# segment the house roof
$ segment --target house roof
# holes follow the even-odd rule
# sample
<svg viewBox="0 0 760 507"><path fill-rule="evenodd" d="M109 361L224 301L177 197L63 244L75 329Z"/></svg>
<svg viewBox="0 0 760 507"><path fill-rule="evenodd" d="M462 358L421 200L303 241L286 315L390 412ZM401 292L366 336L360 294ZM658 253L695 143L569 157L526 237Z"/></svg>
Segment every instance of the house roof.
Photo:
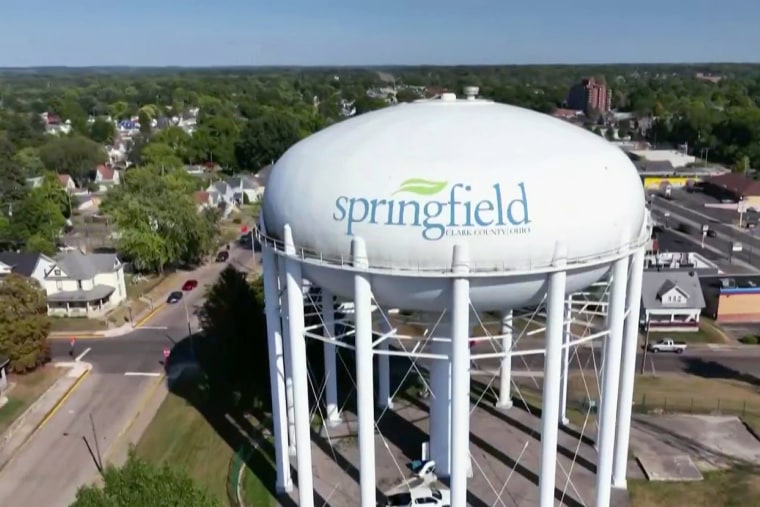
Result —
<svg viewBox="0 0 760 507"><path fill-rule="evenodd" d="M259 188L260 185L251 177L244 175L237 177L232 177L227 179L226 182L227 185L234 190L238 191L242 188L244 190L253 190Z"/></svg>
<svg viewBox="0 0 760 507"><path fill-rule="evenodd" d="M640 172L644 172L661 174L663 173L668 174L672 174L676 172L675 168L670 161L666 160L659 161L639 160L635 164Z"/></svg>
<svg viewBox="0 0 760 507"><path fill-rule="evenodd" d="M701 309L705 307L705 301L698 275L693 271L669 270L646 270L643 275L642 294L642 305L646 310L667 309ZM677 289L685 294L689 301L685 304L670 304L661 300L662 296L673 289Z"/></svg>
<svg viewBox="0 0 760 507"><path fill-rule="evenodd" d="M115 254L105 253L95 253L85 254L79 251L59 253L55 258L56 265L64 272L67 278L80 280L91 279L97 274L113 272L118 259Z"/></svg>
<svg viewBox="0 0 760 507"><path fill-rule="evenodd" d="M198 204L205 204L209 202L209 192L205 191L197 191L193 196L194 201Z"/></svg>
<svg viewBox="0 0 760 507"><path fill-rule="evenodd" d="M41 254L34 252L0 252L0 262L1 262L11 267L13 272L28 277L32 275L36 267L41 256Z"/></svg>
<svg viewBox="0 0 760 507"><path fill-rule="evenodd" d="M107 285L99 284L88 290L62 291L48 295L47 298L49 302L77 302L94 301L105 298L114 292L115 288Z"/></svg>
<svg viewBox="0 0 760 507"><path fill-rule="evenodd" d="M57 174L58 179L61 184L65 187L68 185L69 181L73 182L72 178L67 174Z"/></svg>
<svg viewBox="0 0 760 507"><path fill-rule="evenodd" d="M727 173L714 176L707 179L706 182L715 186L723 188L740 196L760 196L760 181L751 179L744 175L739 173Z"/></svg>
<svg viewBox="0 0 760 507"><path fill-rule="evenodd" d="M262 168L256 173L255 177L261 186L265 186L269 176L273 168L273 164L268 164Z"/></svg>
<svg viewBox="0 0 760 507"><path fill-rule="evenodd" d="M111 168L103 164L101 164L95 169L100 175L103 180L108 181L113 180L114 176L114 169Z"/></svg>

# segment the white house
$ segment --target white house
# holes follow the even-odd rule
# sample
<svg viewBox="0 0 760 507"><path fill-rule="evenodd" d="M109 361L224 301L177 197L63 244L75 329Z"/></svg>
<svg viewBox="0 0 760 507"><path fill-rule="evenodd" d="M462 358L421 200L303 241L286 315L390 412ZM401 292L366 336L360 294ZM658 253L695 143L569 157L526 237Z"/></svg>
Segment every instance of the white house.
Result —
<svg viewBox="0 0 760 507"><path fill-rule="evenodd" d="M236 205L248 203L252 203L260 199L263 195L264 187L260 184L252 177L245 175L241 175L212 183L206 190L209 194L219 194L219 201L223 201L229 205Z"/></svg>
<svg viewBox="0 0 760 507"><path fill-rule="evenodd" d="M108 166L101 164L96 168L94 180L95 183L98 187L99 191L107 191L111 186L120 184L120 172Z"/></svg>
<svg viewBox="0 0 760 507"><path fill-rule="evenodd" d="M52 267L46 272L44 285L48 300L48 313L53 316L70 317L98 317L113 309L127 298L123 266L116 254L96 253L86 254L79 251L59 253Z"/></svg>
<svg viewBox="0 0 760 507"><path fill-rule="evenodd" d="M27 252L0 252L0 275L6 275L12 273L16 273L36 280L43 288L45 285L45 276L48 270L55 264L54 260L47 256L39 253Z"/></svg>
<svg viewBox="0 0 760 507"><path fill-rule="evenodd" d="M77 188L76 184L72 178L67 174L57 174L58 179L64 189L65 190L70 193L75 191Z"/></svg>
<svg viewBox="0 0 760 507"><path fill-rule="evenodd" d="M696 331L699 327L699 321L702 310L705 306L705 300L697 273L693 270L675 270L662 269L658 270L646 270L643 277L641 323L652 331Z"/></svg>

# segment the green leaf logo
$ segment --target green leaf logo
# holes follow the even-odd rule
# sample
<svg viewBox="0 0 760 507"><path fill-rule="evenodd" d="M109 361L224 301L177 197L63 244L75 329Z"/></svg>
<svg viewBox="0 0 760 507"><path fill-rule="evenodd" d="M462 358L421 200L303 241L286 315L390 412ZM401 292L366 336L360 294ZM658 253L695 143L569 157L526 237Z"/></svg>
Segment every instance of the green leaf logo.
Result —
<svg viewBox="0 0 760 507"><path fill-rule="evenodd" d="M431 196L436 194L443 190L447 185L449 181L436 181L417 178L411 178L413 179L408 179L402 182L401 186L392 195L403 192L411 193L424 196Z"/></svg>

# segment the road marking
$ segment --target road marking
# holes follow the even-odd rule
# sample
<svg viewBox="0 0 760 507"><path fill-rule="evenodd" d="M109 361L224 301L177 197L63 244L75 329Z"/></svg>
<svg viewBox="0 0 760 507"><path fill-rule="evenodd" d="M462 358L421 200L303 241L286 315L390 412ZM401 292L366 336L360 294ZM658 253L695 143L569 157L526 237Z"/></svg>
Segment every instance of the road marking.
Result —
<svg viewBox="0 0 760 507"><path fill-rule="evenodd" d="M77 362L81 361L81 359L91 351L91 348L89 347L86 349L80 354L75 358L76 363Z"/></svg>
<svg viewBox="0 0 760 507"><path fill-rule="evenodd" d="M74 338L78 340L81 339L98 339L106 337L103 333L87 333L83 334L71 333L67 333L63 334L59 333L48 335L48 339L53 340L70 340Z"/></svg>
<svg viewBox="0 0 760 507"><path fill-rule="evenodd" d="M59 400L43 419L34 431L30 435L29 439L46 424L55 414L67 400L81 384L91 371L89 367L74 383Z"/></svg>
<svg viewBox="0 0 760 507"><path fill-rule="evenodd" d="M162 302L157 305L144 317L133 327L138 328L142 326L149 320L167 303L163 302Z"/></svg>
<svg viewBox="0 0 760 507"><path fill-rule="evenodd" d="M149 330L167 330L168 328L168 326L140 326L139 330L140 329Z"/></svg>
<svg viewBox="0 0 760 507"><path fill-rule="evenodd" d="M125 372L124 375L127 376L139 376L154 377L158 377L162 375L161 373L157 372Z"/></svg>

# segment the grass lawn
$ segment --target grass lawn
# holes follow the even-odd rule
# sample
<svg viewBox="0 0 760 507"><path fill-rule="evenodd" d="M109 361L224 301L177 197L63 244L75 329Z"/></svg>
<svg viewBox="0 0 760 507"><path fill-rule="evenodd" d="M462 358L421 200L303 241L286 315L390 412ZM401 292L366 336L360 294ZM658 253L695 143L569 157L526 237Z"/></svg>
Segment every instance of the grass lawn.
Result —
<svg viewBox="0 0 760 507"><path fill-rule="evenodd" d="M183 470L204 485L225 504L229 501L227 494L228 473L234 452L199 412L182 398L173 394L169 394L140 440L136 448L138 454L151 462L159 464L166 463ZM272 504L272 498L266 486L247 468L243 478L243 486L249 506L266 506Z"/></svg>
<svg viewBox="0 0 760 507"><path fill-rule="evenodd" d="M38 369L33 372L23 375L9 375L9 383L14 384L12 388L7 395L8 399L8 403L0 409L0 434L9 428L15 420L59 378L65 373L65 369L49 365Z"/></svg>
<svg viewBox="0 0 760 507"><path fill-rule="evenodd" d="M731 470L716 472L703 473L704 481L675 483L663 482L653 482L638 480L629 480L628 486L631 497L631 503L633 507L711 507L715 506L728 507L746 507L760 504L760 470L749 468L736 468Z"/></svg>
<svg viewBox="0 0 760 507"><path fill-rule="evenodd" d="M51 317L51 332L96 332L106 330L106 321L99 319L75 318L55 317Z"/></svg>
<svg viewBox="0 0 760 507"><path fill-rule="evenodd" d="M649 333L649 343L666 338L673 338L674 340L683 341L687 343L725 343L731 341L725 333L710 319L702 317L699 322L699 330L692 333L688 333L654 332ZM642 333L642 342L644 336Z"/></svg>

